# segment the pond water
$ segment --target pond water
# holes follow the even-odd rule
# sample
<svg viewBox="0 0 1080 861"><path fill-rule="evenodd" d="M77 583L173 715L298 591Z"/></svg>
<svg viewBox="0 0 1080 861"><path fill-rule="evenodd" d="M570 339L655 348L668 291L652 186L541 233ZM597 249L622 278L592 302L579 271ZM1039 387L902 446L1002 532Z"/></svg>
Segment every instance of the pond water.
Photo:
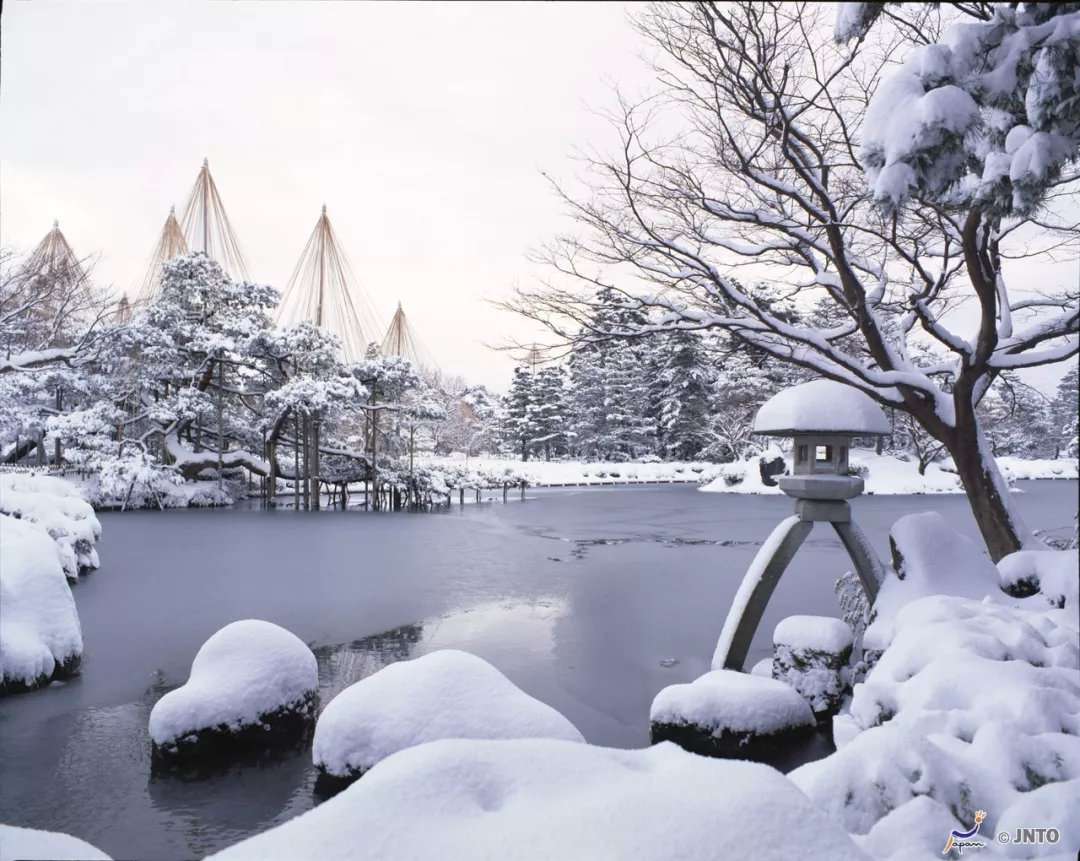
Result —
<svg viewBox="0 0 1080 861"><path fill-rule="evenodd" d="M0 701L0 822L73 833L118 858L171 859L198 857L292 817L318 803L308 750L196 781L151 775L146 727L150 708L164 692L184 682L196 650L216 629L238 618L263 618L284 626L312 645L318 657L324 705L341 688L391 662L442 648L462 648L488 659L520 687L564 713L592 743L624 747L647 745L649 703L661 687L705 673L729 602L760 543L793 506L788 498L706 494L685 486L533 491L525 502L470 505L435 514L234 510L107 513L102 516L101 569L74 586L86 643L82 675L70 683ZM803 547L775 594L749 660L767 656L772 626L791 612L837 614L831 583L850 564L830 529L820 524ZM888 526L906 512L937 509L959 530L977 536L965 499L959 496L863 497L854 503L856 517L885 559ZM1032 525L1071 531L1078 482L1025 482L1017 504Z"/></svg>

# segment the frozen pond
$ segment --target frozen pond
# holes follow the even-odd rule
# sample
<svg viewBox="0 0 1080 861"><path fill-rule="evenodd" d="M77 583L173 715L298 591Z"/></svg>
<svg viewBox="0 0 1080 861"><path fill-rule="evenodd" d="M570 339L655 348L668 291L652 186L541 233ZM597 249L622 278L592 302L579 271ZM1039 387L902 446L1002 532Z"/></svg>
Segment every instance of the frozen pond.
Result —
<svg viewBox="0 0 1080 861"><path fill-rule="evenodd" d="M535 491L525 503L472 506L432 515L188 510L104 514L100 570L75 586L86 648L82 676L67 685L0 700L0 822L71 832L118 858L196 858L301 812L316 803L308 751L199 781L151 777L146 726L151 705L167 690L185 681L195 651L212 632L237 618L258 617L283 625L311 644L319 657L324 703L344 686L392 661L447 647L467 649L489 660L526 691L565 713L593 743L616 746L647 745L649 703L660 687L704 673L730 599L759 544L792 506L787 498L697 493L691 486ZM837 614L831 583L849 564L831 530L817 526L774 596L752 660L767 654L772 626L790 612ZM903 513L939 510L960 530L976 535L965 499L959 496L867 497L855 501L856 517L885 557L888 526ZM1078 487L1076 481L1028 482L1017 502L1032 526L1071 528Z"/></svg>

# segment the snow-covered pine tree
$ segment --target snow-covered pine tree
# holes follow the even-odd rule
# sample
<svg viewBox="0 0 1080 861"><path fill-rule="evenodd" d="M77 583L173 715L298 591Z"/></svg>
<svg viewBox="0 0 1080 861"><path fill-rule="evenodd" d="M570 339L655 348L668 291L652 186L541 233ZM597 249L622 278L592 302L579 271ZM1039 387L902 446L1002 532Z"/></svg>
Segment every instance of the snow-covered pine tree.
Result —
<svg viewBox="0 0 1080 861"><path fill-rule="evenodd" d="M561 365L547 364L534 371L532 395L531 430L533 434L529 444L543 453L545 460L550 460L552 456L565 453L567 436L566 380L565 371Z"/></svg>
<svg viewBox="0 0 1080 861"><path fill-rule="evenodd" d="M534 424L535 380L532 369L527 365L518 365L513 372L513 377L510 390L504 399L504 414L503 435L505 444L524 461L528 460L531 440L536 436L536 429Z"/></svg>
<svg viewBox="0 0 1080 861"><path fill-rule="evenodd" d="M1080 416L1080 370L1074 362L1071 367L1060 381L1050 408L1050 429L1054 445L1054 458L1065 452L1066 456L1077 457L1080 446Z"/></svg>
<svg viewBox="0 0 1080 861"><path fill-rule="evenodd" d="M657 340L658 370L655 377L655 398L657 406L657 430L661 448L660 455L667 459L696 460L714 439L711 427L712 390L715 379L715 368L711 365L701 334L688 331L677 331Z"/></svg>

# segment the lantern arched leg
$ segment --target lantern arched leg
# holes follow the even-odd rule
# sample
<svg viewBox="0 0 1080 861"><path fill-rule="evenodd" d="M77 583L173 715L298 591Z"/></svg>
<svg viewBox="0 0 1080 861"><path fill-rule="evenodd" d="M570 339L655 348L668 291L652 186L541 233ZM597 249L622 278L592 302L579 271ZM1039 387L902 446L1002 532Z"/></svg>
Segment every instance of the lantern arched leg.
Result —
<svg viewBox="0 0 1080 861"><path fill-rule="evenodd" d="M848 522L833 522L832 526L840 538L852 561L869 603L873 604L885 575L884 569L880 560L863 532L852 520Z"/></svg>
<svg viewBox="0 0 1080 861"><path fill-rule="evenodd" d="M753 638L769 600L782 574L813 527L813 523L794 515L784 520L775 528L757 554L746 573L727 616L712 662L713 669L742 669Z"/></svg>

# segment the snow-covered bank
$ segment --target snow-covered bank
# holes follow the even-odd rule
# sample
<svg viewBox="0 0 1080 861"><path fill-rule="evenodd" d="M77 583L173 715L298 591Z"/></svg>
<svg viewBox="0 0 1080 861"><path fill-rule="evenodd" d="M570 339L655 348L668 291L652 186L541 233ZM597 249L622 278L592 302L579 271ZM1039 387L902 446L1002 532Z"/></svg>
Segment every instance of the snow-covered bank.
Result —
<svg viewBox="0 0 1080 861"><path fill-rule="evenodd" d="M850 466L864 479L866 494L889 495L963 493L963 488L951 462L946 460L929 464L923 474L919 474L917 461L913 458L906 460L891 454L878 454L870 449L853 449L850 454ZM787 457L778 447L742 461L718 466L718 476L700 489L707 492L765 494L782 494L779 486L766 484L762 477L761 462ZM1077 459L1045 460L1026 460L1009 457L998 458L998 463L1009 482L1024 479L1074 479L1078 478Z"/></svg>
<svg viewBox="0 0 1080 861"><path fill-rule="evenodd" d="M570 460L549 461L537 460L526 461L484 457L473 457L468 460L468 469L488 474L505 474L513 479L523 476L530 486L605 485L644 482L678 482L697 483L710 480L719 473L720 465L706 462L590 462ZM462 458L429 458L424 463L431 466L459 469L465 465Z"/></svg>
<svg viewBox="0 0 1080 861"><path fill-rule="evenodd" d="M73 483L53 476L16 472L1 472L0 477L0 513L40 525L55 542L61 564L68 579L77 580L80 574L98 568L99 564L96 543L101 534L101 525L92 507Z"/></svg>
<svg viewBox="0 0 1080 861"><path fill-rule="evenodd" d="M669 743L642 750L617 750L552 739L452 740L434 741L396 753L379 763L360 781L308 813L210 857L222 860L291 858L350 859L518 859L635 859L639 861L713 861L718 857L775 861L796 857L810 861L837 861L865 858L841 827L824 815L778 771L756 763L712 760L685 752Z"/></svg>
<svg viewBox="0 0 1080 861"><path fill-rule="evenodd" d="M77 671L83 651L81 628L71 591L60 562L57 545L41 525L0 514L0 693L25 691L71 675Z"/></svg>

